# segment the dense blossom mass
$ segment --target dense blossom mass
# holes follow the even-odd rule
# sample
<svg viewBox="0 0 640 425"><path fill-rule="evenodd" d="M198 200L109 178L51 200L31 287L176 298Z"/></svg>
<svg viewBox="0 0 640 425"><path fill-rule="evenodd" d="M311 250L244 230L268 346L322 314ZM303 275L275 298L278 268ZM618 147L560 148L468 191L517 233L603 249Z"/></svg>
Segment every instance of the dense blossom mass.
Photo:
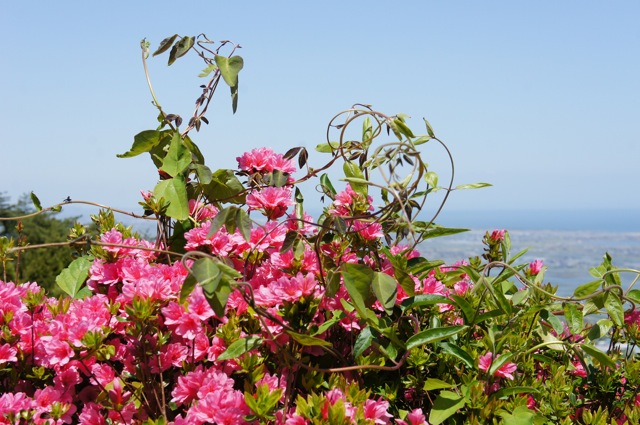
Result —
<svg viewBox="0 0 640 425"><path fill-rule="evenodd" d="M73 298L49 298L36 283L0 282L0 423L13 424L276 424L380 424L419 425L466 417L478 423L497 417L550 418L564 424L590 416L585 399L592 397L589 382L603 381L614 390L601 404L620 424L629 423L640 410L638 374L625 371L622 356L615 362L605 354L579 345L605 334L614 322L603 318L590 332L583 329L583 313L570 303L560 306L567 322L560 321L551 306L553 288L541 284L546 268L540 259L515 268L509 264L509 235L504 229L486 233L484 259L503 268L493 276L477 257L449 265L424 257L412 246L389 242L389 232L375 214L374 199L363 187L346 183L341 191L323 189L331 200L318 221L303 211L292 174L297 170L292 161L268 149L255 149L239 157L237 175L246 177L244 197L231 207L197 196L188 201L188 219L181 221L179 238L148 242L103 213L96 221L101 233L83 257L86 276L74 269L87 287ZM633 345L640 334L640 314L637 309L616 310L614 295L605 293L599 301L616 315L619 335ZM576 388L575 400L559 403L555 388L567 388ZM151 210L162 203L153 192L143 192L144 206ZM597 364L612 373L599 374ZM507 280L517 275L519 286Z"/></svg>

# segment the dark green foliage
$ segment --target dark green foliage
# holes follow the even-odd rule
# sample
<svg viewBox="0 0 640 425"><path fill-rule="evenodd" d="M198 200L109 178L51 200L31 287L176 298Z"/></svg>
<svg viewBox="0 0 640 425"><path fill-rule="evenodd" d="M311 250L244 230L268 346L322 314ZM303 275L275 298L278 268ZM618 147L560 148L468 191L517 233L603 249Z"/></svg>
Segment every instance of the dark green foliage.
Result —
<svg viewBox="0 0 640 425"><path fill-rule="evenodd" d="M40 286L45 288L49 294L55 296L62 293L55 283L56 276L73 261L72 250L68 245L61 247L50 247L46 249L33 249L22 251L6 264L6 280L17 282L38 282ZM55 241L62 242L66 241L68 233L74 222L74 218L57 219L57 213L48 212L20 220L0 221L0 237L12 238L16 246L20 244L35 245ZM24 196L15 204L11 204L8 196L0 193L0 217L17 217L29 214L35 211L28 198ZM22 224L22 232L18 228L18 223ZM4 278L2 273L0 279Z"/></svg>

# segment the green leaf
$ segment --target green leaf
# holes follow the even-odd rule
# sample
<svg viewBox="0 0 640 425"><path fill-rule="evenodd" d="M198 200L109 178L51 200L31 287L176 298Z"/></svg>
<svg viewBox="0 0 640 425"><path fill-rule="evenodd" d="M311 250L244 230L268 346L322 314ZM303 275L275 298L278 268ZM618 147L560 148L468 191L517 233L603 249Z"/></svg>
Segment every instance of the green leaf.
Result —
<svg viewBox="0 0 640 425"><path fill-rule="evenodd" d="M582 343L581 347L583 351L591 356L597 360L603 366L609 367L615 370L616 368L616 363L606 354L598 349Z"/></svg>
<svg viewBox="0 0 640 425"><path fill-rule="evenodd" d="M412 336L406 341L407 350L423 345L440 341L451 337L463 331L469 327L467 326L450 326L446 327L439 327L427 329Z"/></svg>
<svg viewBox="0 0 640 425"><path fill-rule="evenodd" d="M153 57L161 54L170 49L178 35L179 34L173 34L175 35L166 38L161 41L159 46L157 50L153 53Z"/></svg>
<svg viewBox="0 0 640 425"><path fill-rule="evenodd" d="M371 285L373 292L382 306L383 306L387 314L391 315L397 299L397 287L398 285L394 278L385 273L375 271Z"/></svg>
<svg viewBox="0 0 640 425"><path fill-rule="evenodd" d="M214 64L209 64L198 76L198 77L203 78L208 76L211 72L212 72L219 68Z"/></svg>
<svg viewBox="0 0 640 425"><path fill-rule="evenodd" d="M454 300L456 304L461 310L467 323L469 324L473 324L475 313L475 309L462 297L458 295L453 294L449 296Z"/></svg>
<svg viewBox="0 0 640 425"><path fill-rule="evenodd" d="M189 165L192 161L192 157L190 152L186 148L179 133L175 132L173 135L169 149L163 160L163 164L160 170L164 171L172 177L175 177L183 172Z"/></svg>
<svg viewBox="0 0 640 425"><path fill-rule="evenodd" d="M328 142L330 143L326 143L318 144L315 149L317 152L324 153L331 153L338 149L340 145L338 142Z"/></svg>
<svg viewBox="0 0 640 425"><path fill-rule="evenodd" d="M558 335L562 334L564 330L564 325L562 321L556 316L546 309L542 309L539 313L540 313L540 317L550 324Z"/></svg>
<svg viewBox="0 0 640 425"><path fill-rule="evenodd" d="M461 190L476 189L493 186L489 183L479 182L480 183L466 184L460 185L455 187L454 190Z"/></svg>
<svg viewBox="0 0 640 425"><path fill-rule="evenodd" d="M500 412L499 415L503 417L504 420L503 425L533 425L536 423L534 420L536 413L525 406L520 405L516 407L511 415L507 412Z"/></svg>
<svg viewBox="0 0 640 425"><path fill-rule="evenodd" d="M332 310L332 318L327 320L321 324L313 334L312 336L319 335L325 332L334 325L342 320L345 316L344 312L340 310Z"/></svg>
<svg viewBox="0 0 640 425"><path fill-rule="evenodd" d="M237 208L235 216L235 223L236 227L240 232L246 241L250 241L251 235L252 226L252 222L247 212L241 208Z"/></svg>
<svg viewBox="0 0 640 425"><path fill-rule="evenodd" d="M183 303L189 295L190 295L197 284L197 279L191 274L189 274L185 279L181 288L180 295L179 299L180 303Z"/></svg>
<svg viewBox="0 0 640 425"><path fill-rule="evenodd" d="M304 346L325 346L329 347L333 345L325 340L315 337L308 335L298 333L288 330L284 331L293 338L297 342Z"/></svg>
<svg viewBox="0 0 640 425"><path fill-rule="evenodd" d="M78 258L71 262L67 268L63 269L61 273L56 278L56 284L66 293L75 299L81 288L89 275L90 268L93 262L89 257L84 256Z"/></svg>
<svg viewBox="0 0 640 425"><path fill-rule="evenodd" d="M599 319L589 332L587 336L589 340L593 341L606 336L613 325L612 321L608 319Z"/></svg>
<svg viewBox="0 0 640 425"><path fill-rule="evenodd" d="M436 187L438 184L438 175L437 173L433 171L428 171L430 172L425 173L424 178L426 182L429 186Z"/></svg>
<svg viewBox="0 0 640 425"><path fill-rule="evenodd" d="M375 297L371 289L371 286L374 275L373 270L368 266L360 264L344 263L342 266L342 273L345 286L361 318L366 318L366 308L372 305L375 300Z"/></svg>
<svg viewBox="0 0 640 425"><path fill-rule="evenodd" d="M227 349L216 358L216 361L222 361L227 360L234 359L249 351L250 351L258 347L262 344L262 338L255 336L249 336L235 341L227 347Z"/></svg>
<svg viewBox="0 0 640 425"><path fill-rule="evenodd" d="M41 203L39 199L35 194L33 191L30 193L30 197L31 199L33 204L37 211L41 211L42 209Z"/></svg>
<svg viewBox="0 0 640 425"><path fill-rule="evenodd" d="M515 353L506 353L500 355L493 359L493 360L489 369L488 374L491 376L493 376L497 370L498 370L512 358L514 357Z"/></svg>
<svg viewBox="0 0 640 425"><path fill-rule="evenodd" d="M320 176L320 181L322 188L322 192L324 193L332 199L335 197L336 193L337 193L330 180L327 174L325 173Z"/></svg>
<svg viewBox="0 0 640 425"><path fill-rule="evenodd" d="M221 55L216 55L214 58L217 65L225 82L231 87L238 86L238 75L244 64L243 62L243 58L239 56L233 56L229 58Z"/></svg>
<svg viewBox="0 0 640 425"><path fill-rule="evenodd" d="M211 307L218 318L224 317L225 313L226 304L229 296L233 290L231 286L225 279L221 279L220 283L218 285L217 290L213 293L204 292L205 297Z"/></svg>
<svg viewBox="0 0 640 425"><path fill-rule="evenodd" d="M529 393L539 393L539 391L533 387L516 386L510 387L502 388L491 395L491 398L499 399L505 397L518 394Z"/></svg>
<svg viewBox="0 0 640 425"><path fill-rule="evenodd" d="M235 114L237 110L238 100L238 85L230 87L231 98L232 100L232 112Z"/></svg>
<svg viewBox="0 0 640 425"><path fill-rule="evenodd" d="M453 304L453 301L447 297L441 295L435 294L423 294L410 297L402 301L401 306L403 310L411 308L423 306L427 305L431 305L443 303L448 304Z"/></svg>
<svg viewBox="0 0 640 425"><path fill-rule="evenodd" d="M469 229L457 228L449 228L437 226L431 226L422 233L422 239L427 239L451 235L469 231Z"/></svg>
<svg viewBox="0 0 640 425"><path fill-rule="evenodd" d="M605 297L605 308L612 320L616 325L620 327L624 325L624 312L623 305L618 295L613 292L609 291Z"/></svg>
<svg viewBox="0 0 640 425"><path fill-rule="evenodd" d="M439 379L433 378L427 378L427 379L423 387L424 392L425 391L433 391L433 390L449 388L455 387L455 385L453 384L448 383Z"/></svg>
<svg viewBox="0 0 640 425"><path fill-rule="evenodd" d="M153 191L156 198L163 198L170 203L166 212L168 216L177 220L182 221L188 219L189 211L188 201L185 182L183 177L180 175L170 179L160 181L156 186Z"/></svg>
<svg viewBox="0 0 640 425"><path fill-rule="evenodd" d="M195 164L195 171L198 178L201 184L206 185L210 183L212 179L212 172L210 168L204 165L200 164Z"/></svg>
<svg viewBox="0 0 640 425"><path fill-rule="evenodd" d="M365 181L364 175L362 171L358 165L350 161L345 161L343 165L343 170L346 177L351 178L359 179ZM351 187L355 192L364 196L367 196L368 192L368 184L354 182L350 184Z"/></svg>
<svg viewBox="0 0 640 425"><path fill-rule="evenodd" d="M457 358L463 362L469 369L473 369L475 366L475 362L471 355L461 348L456 345L446 342L442 342L438 344L442 351Z"/></svg>
<svg viewBox="0 0 640 425"><path fill-rule="evenodd" d="M364 352L364 351L370 347L372 343L374 338L370 326L366 326L358 335L354 343L353 353L353 357L356 358L360 357Z"/></svg>
<svg viewBox="0 0 640 425"><path fill-rule="evenodd" d="M435 134L433 130L433 129L428 121L424 118L423 119L425 123L428 134L430 137L431 138L435 138Z"/></svg>
<svg viewBox="0 0 640 425"><path fill-rule="evenodd" d="M169 58L168 63L169 66L173 64L177 59L185 55L193 46L195 42L195 37L186 36L181 38L181 40L176 43L171 49Z"/></svg>
<svg viewBox="0 0 640 425"><path fill-rule="evenodd" d="M392 121L392 126L395 126L394 131L396 131L402 134L408 138L414 138L415 136L410 129L402 119L396 118Z"/></svg>
<svg viewBox="0 0 640 425"><path fill-rule="evenodd" d="M242 204L245 202L244 187L235 174L233 170L223 169L219 169L213 173L210 183L202 186L205 195L209 200L211 202L230 202L238 204Z"/></svg>
<svg viewBox="0 0 640 425"><path fill-rule="evenodd" d="M630 300L637 304L640 304L640 290L636 289L632 290L630 290L626 295Z"/></svg>
<svg viewBox="0 0 640 425"><path fill-rule="evenodd" d="M578 334L582 331L584 327L583 314L578 308L576 304L569 302L563 304L564 313L566 321L570 331L574 334Z"/></svg>
<svg viewBox="0 0 640 425"><path fill-rule="evenodd" d="M143 153L149 152L160 143L166 132L155 130L146 130L135 135L133 144L129 151L125 152L126 153L115 155L119 158L127 158L134 157Z"/></svg>
<svg viewBox="0 0 640 425"><path fill-rule="evenodd" d="M194 262L191 268L192 274L202 287L205 294L214 294L221 280L222 274L216 262L210 258L205 257L199 259Z"/></svg>
<svg viewBox="0 0 640 425"><path fill-rule="evenodd" d="M460 409L465 406L466 402L465 397L450 391L442 391L436 399L429 416L429 423L432 425L439 425L454 414Z"/></svg>
<svg viewBox="0 0 640 425"><path fill-rule="evenodd" d="M579 286L574 290L573 297L578 298L582 298L592 294L601 286L602 282L601 280L597 280Z"/></svg>

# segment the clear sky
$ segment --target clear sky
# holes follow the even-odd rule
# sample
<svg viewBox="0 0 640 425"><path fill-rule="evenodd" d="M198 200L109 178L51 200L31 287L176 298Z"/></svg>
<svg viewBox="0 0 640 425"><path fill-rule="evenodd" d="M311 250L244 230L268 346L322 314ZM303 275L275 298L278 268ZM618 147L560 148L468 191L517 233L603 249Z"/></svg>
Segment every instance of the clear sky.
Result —
<svg viewBox="0 0 640 425"><path fill-rule="evenodd" d="M452 210L523 210L626 209L640 211L638 164L640 160L640 1L547 1L543 2L479 1L315 1L153 2L131 1L39 1L4 1L0 7L0 33L3 43L0 61L0 101L1 145L0 189L15 197L34 190L45 205L62 201L67 196L135 210L141 189L152 189L157 180L150 158L117 159L115 155L128 150L137 132L156 127L156 116L141 67L139 41L146 36L154 49L165 36L206 34L213 40L229 39L240 44L245 66L240 75L238 114L232 115L226 88L221 89L209 128L193 136L213 169L236 167L235 157L255 147L268 146L282 152L299 144L311 149L324 140L327 121L336 113L360 101L388 114L405 113L413 117L409 124L420 130L425 116L456 157L456 183L491 182L495 187L454 194L448 207ZM165 56L150 60L151 74L159 100L167 111L189 117L199 90L201 65L196 59L180 61L168 68ZM445 175L447 168L441 153L426 151L428 164Z"/></svg>

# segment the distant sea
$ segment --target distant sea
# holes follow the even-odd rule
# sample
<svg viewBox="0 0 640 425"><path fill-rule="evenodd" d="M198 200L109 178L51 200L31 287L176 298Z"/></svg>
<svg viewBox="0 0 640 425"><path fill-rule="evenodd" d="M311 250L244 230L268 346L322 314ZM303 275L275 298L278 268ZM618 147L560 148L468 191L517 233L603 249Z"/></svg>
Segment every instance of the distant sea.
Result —
<svg viewBox="0 0 640 425"><path fill-rule="evenodd" d="M614 265L623 268L640 269L640 211L562 211L490 212L444 212L437 222L448 227L459 227L470 228L470 232L426 240L419 249L425 257L431 259L442 259L449 263L475 256L481 256L483 252L482 239L486 231L497 229L507 229L511 237L512 247L512 254L528 248L527 253L521 258L522 262L529 262L540 258L548 268L544 280L558 287L558 295L571 295L577 286L595 280L589 273L589 269L600 264L606 252L612 256ZM622 274L623 281L628 285L633 278L633 274Z"/></svg>

